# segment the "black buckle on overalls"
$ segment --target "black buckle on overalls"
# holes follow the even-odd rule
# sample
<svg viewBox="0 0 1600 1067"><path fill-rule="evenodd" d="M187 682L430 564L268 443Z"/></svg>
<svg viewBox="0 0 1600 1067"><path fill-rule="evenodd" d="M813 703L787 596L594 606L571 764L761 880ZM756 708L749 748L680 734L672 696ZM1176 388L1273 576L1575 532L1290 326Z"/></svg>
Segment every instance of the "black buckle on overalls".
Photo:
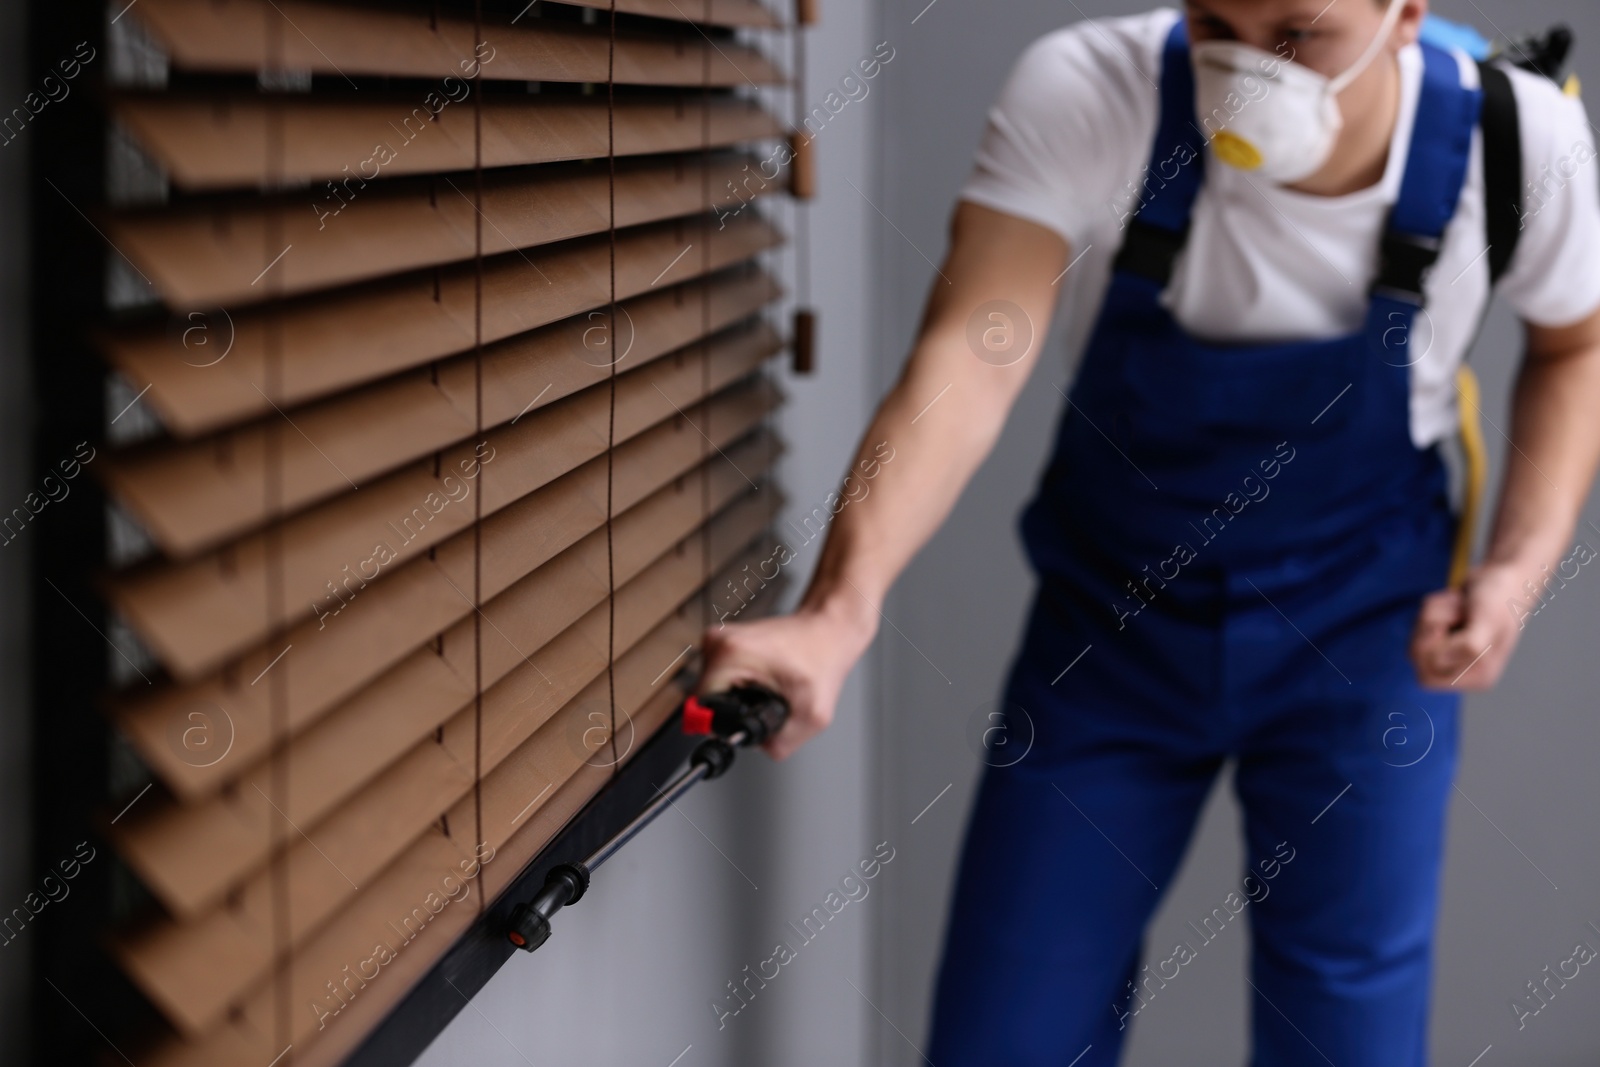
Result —
<svg viewBox="0 0 1600 1067"><path fill-rule="evenodd" d="M1372 289L1373 295L1383 295L1421 307L1425 302L1424 286L1427 277L1439 258L1441 246L1440 238L1388 230L1381 241L1379 273Z"/></svg>
<svg viewBox="0 0 1600 1067"><path fill-rule="evenodd" d="M1130 272L1154 282L1164 288L1170 281L1174 271L1176 258L1186 245L1189 227L1174 231L1141 220L1136 217L1129 222L1124 241L1113 262L1113 270Z"/></svg>

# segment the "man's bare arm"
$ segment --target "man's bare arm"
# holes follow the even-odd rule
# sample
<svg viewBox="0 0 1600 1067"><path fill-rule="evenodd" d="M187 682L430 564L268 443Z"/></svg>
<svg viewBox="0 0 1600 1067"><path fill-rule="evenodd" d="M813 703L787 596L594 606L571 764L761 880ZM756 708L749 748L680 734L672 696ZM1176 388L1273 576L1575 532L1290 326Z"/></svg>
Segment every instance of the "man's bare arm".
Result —
<svg viewBox="0 0 1600 1067"><path fill-rule="evenodd" d="M1517 642L1525 617L1512 607L1522 604L1525 612L1537 606L1524 587L1530 581L1542 596L1546 576L1572 551L1574 531L1600 461L1600 311L1584 320L1562 329L1527 326L1528 351L1516 383L1506 474L1490 540L1483 562L1472 573L1465 590L1438 592L1426 600L1413 642L1413 656L1423 683L1438 688L1487 689L1499 679Z"/></svg>
<svg viewBox="0 0 1600 1067"><path fill-rule="evenodd" d="M860 495L861 473L847 479L840 495L849 500L832 523L813 578L795 614L708 630L703 690L717 689L742 681L758 681L783 691L793 708L789 723L767 749L783 759L829 723L843 680L875 635L883 601L894 580L947 517L969 479L993 447L1016 398L1033 367L1050 324L1069 250L1063 238L1042 226L964 202L953 215L951 247L933 287L914 348L898 382L883 400L861 441L850 470L877 472ZM985 360L969 341L969 326L976 320L979 337L987 330L998 351ZM1025 353L1006 345L1006 330L1026 331L1033 341ZM1006 301L1017 310L984 308L994 301Z"/></svg>

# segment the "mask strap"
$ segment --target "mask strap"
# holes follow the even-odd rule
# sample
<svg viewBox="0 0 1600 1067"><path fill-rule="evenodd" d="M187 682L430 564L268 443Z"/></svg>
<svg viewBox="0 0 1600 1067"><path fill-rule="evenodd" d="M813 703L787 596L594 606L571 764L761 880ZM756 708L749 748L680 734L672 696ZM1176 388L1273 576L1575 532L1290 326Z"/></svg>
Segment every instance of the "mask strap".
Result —
<svg viewBox="0 0 1600 1067"><path fill-rule="evenodd" d="M1398 21L1405 0L1391 0L1378 31L1363 53L1351 67L1330 81L1330 91L1335 94L1340 93L1366 69L1385 45Z"/></svg>

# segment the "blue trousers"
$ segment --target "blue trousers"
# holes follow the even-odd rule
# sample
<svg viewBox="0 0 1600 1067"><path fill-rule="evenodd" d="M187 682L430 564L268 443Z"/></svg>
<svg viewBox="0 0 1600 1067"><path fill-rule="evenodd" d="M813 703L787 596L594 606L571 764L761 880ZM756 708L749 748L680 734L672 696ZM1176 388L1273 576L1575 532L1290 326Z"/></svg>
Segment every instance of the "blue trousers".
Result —
<svg viewBox="0 0 1600 1067"><path fill-rule="evenodd" d="M1443 584L1453 524L1442 507L1395 519L1358 541L1255 571L1202 570L1204 547L1191 572L1157 590L1138 614L1118 616L1120 569L1083 556L1081 573L1044 580L1005 692L1010 744L1033 738L1028 755L1013 766L986 768L967 831L938 980L928 1059L939 1067L1096 1067L1115 1064L1127 1029L1187 985L1186 996L1221 977L1210 940L1223 925L1250 925L1252 1067L1417 1067L1425 1063L1431 949L1446 806L1456 759L1458 697L1420 689L1405 653L1421 595ZM1142 943L1146 924L1172 881L1214 778L1229 759L1243 816L1245 871L1210 894L1180 946Z"/></svg>

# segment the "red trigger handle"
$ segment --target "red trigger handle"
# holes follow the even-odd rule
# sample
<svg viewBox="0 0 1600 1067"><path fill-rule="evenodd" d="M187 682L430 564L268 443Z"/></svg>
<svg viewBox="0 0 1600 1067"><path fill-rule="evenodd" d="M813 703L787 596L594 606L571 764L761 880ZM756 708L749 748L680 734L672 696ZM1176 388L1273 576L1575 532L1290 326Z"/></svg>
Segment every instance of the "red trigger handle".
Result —
<svg viewBox="0 0 1600 1067"><path fill-rule="evenodd" d="M743 734L741 744L760 745L767 741L781 728L789 713L789 705L781 695L763 686L746 684L721 692L687 696L682 707L683 731L687 734L712 734L725 738Z"/></svg>
<svg viewBox="0 0 1600 1067"><path fill-rule="evenodd" d="M708 734L712 732L713 710L705 705L693 694L686 698L683 707L683 732L687 734Z"/></svg>

